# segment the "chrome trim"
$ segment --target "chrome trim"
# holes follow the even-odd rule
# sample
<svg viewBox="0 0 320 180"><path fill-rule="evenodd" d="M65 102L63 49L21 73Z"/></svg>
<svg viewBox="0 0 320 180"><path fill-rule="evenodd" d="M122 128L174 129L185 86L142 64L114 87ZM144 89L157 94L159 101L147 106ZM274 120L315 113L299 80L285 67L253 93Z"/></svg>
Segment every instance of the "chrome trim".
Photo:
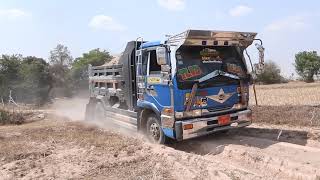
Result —
<svg viewBox="0 0 320 180"><path fill-rule="evenodd" d="M246 108L248 107L239 108L235 108L229 107L231 108L220 110L216 110L211 112L207 109L201 109L202 111L202 115L200 116L210 116L226 114L231 113L236 113L236 111L240 112L248 109ZM183 121L190 120L192 118L198 118L195 116L187 116L184 114L182 115L184 116L180 117L175 116L175 117L177 120L178 121ZM186 113L184 112L177 112L179 111L175 112L175 114L177 113ZM211 118L213 117L209 117L207 118Z"/></svg>
<svg viewBox="0 0 320 180"><path fill-rule="evenodd" d="M210 121L217 120L218 116L207 118L199 118L188 120L182 121L178 121L175 123L180 123L181 125L180 127L182 128L180 132L182 133L182 138L183 140L201 136L213 133L218 131L243 127L247 126L251 124L251 118L248 118L244 119L243 116L247 117L252 113L251 110L243 110L245 111L241 111L234 113L230 114L230 117L234 117L238 116L238 117L242 115L241 119L234 120L230 122L232 124L224 126L220 126L217 124L208 125L209 120ZM184 125L188 125L186 124L193 124L193 129L185 130L183 129ZM208 131L211 127L213 129L209 131Z"/></svg>

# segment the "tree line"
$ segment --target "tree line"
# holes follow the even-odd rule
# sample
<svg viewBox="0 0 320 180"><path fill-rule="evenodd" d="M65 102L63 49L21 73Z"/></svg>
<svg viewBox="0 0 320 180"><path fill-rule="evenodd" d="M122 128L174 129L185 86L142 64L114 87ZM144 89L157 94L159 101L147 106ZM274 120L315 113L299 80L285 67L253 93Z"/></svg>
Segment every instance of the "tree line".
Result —
<svg viewBox="0 0 320 180"><path fill-rule="evenodd" d="M300 52L295 55L295 59L293 65L295 68L296 72L299 77L299 79L308 83L316 81L315 80L315 76L319 74L320 72L320 57L317 53L316 51L302 51L304 52ZM257 77L256 81L260 83L266 84L283 83L287 82L291 79L284 78L281 74L281 70L279 66L274 62L273 61L269 61L265 63L265 65L264 69L261 74L258 74Z"/></svg>
<svg viewBox="0 0 320 180"><path fill-rule="evenodd" d="M72 94L80 89L87 88L87 69L89 64L96 65L101 65L109 61L113 58L108 51L97 48L85 53L83 53L81 57L73 58L69 49L65 45L58 44L50 53L48 61L42 58L31 56L25 57L19 54L9 55L0 55L0 100L7 101L11 90L13 98L26 103L33 103L41 105L48 101L51 98L55 97L57 92L62 96L71 96Z"/></svg>
<svg viewBox="0 0 320 180"><path fill-rule="evenodd" d="M59 43L55 48L50 51L48 60L33 56L29 56L25 57L19 54L9 55L0 55L0 98L7 102L11 90L14 99L29 103L43 104L52 98L58 95L63 96L70 96L79 90L88 88L88 64L95 66L101 65L109 61L113 58L108 51L98 48L82 54L82 56L73 59L69 48ZM301 80L308 82L313 82L315 76L319 74L320 70L320 57L316 51L304 51L296 54L295 57L294 67ZM289 81L281 75L280 67L274 61L267 61L265 67L261 74L257 75L257 82L266 84L281 83Z"/></svg>

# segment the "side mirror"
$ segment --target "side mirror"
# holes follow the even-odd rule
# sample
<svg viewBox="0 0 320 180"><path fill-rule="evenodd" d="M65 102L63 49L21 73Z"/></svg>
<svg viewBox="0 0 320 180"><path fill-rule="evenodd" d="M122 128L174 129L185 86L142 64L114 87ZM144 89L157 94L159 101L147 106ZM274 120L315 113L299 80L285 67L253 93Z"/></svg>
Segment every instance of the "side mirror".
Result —
<svg viewBox="0 0 320 180"><path fill-rule="evenodd" d="M257 63L255 64L254 65L254 69L256 74L261 74L263 72L264 66L262 64L258 63Z"/></svg>
<svg viewBox="0 0 320 180"><path fill-rule="evenodd" d="M169 65L168 56L167 51L165 47L157 47L156 51L157 57L157 63L160 65Z"/></svg>
<svg viewBox="0 0 320 180"><path fill-rule="evenodd" d="M262 69L263 71L264 63L264 54L265 48L260 44L256 43L255 45L258 50L259 54L259 63L254 65L256 66L255 67L256 71L258 74L261 73Z"/></svg>

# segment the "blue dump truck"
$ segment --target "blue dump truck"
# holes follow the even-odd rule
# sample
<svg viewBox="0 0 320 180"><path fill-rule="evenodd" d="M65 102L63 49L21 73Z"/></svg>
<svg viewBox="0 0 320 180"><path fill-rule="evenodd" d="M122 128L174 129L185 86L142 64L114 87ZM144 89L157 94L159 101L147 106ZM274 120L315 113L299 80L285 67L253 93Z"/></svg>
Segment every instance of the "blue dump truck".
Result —
<svg viewBox="0 0 320 180"><path fill-rule="evenodd" d="M204 30L188 30L174 36L168 36L165 41L145 41L141 38L128 43L125 50L120 57L117 64L97 66L89 66L89 80L90 100L86 107L86 120L102 120L112 123L122 121L122 124L130 124L136 127L138 131L143 132L152 142L164 144L171 139L179 141L196 137L220 131L224 132L230 129L244 127L251 124L252 112L248 107L249 93L249 85L253 83L253 74L263 67L264 50L261 39L256 39L256 33L246 32L212 31ZM246 50L255 40L259 55L259 63L252 65L250 57ZM252 69L250 74L246 63L245 54L247 55ZM118 118L108 113L119 114L125 118Z"/></svg>

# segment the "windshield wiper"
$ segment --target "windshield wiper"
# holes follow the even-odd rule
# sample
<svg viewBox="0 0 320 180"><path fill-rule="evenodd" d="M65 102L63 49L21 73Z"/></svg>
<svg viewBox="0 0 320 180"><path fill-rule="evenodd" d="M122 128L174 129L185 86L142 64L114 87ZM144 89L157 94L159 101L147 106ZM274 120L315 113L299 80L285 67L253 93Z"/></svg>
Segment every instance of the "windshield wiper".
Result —
<svg viewBox="0 0 320 180"><path fill-rule="evenodd" d="M221 75L222 76L228 77L230 78L239 80L240 78L239 76L235 75L219 70L216 70L212 72L195 81L198 81L200 83L204 82L213 78Z"/></svg>
<svg viewBox="0 0 320 180"><path fill-rule="evenodd" d="M219 76L223 76L228 77L230 78L239 80L240 78L239 76L235 75L219 70L216 70L204 76L199 79L193 80L184 80L184 82L200 83L202 83L206 81Z"/></svg>

